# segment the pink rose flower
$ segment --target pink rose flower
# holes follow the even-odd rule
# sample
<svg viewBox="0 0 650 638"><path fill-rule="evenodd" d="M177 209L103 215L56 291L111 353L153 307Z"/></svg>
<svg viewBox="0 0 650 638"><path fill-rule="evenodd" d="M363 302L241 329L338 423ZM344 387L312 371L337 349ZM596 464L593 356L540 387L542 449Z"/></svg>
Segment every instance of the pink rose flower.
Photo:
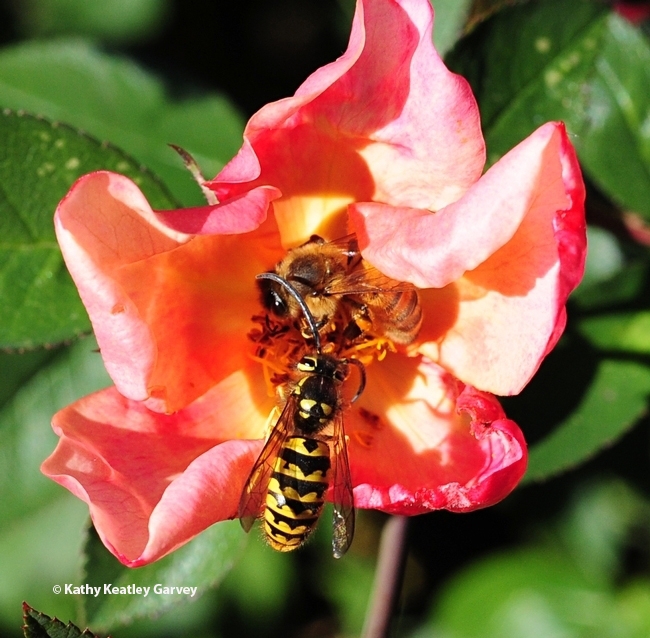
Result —
<svg viewBox="0 0 650 638"><path fill-rule="evenodd" d="M234 517L246 478L262 448L265 424L273 405L260 364L252 359L251 317L261 311L254 278L315 232L331 240L356 231L364 258L388 276L420 287L425 323L415 343L367 366L368 385L360 400L344 412L356 506L400 514L417 514L443 508L461 513L497 503L515 487L526 469L527 450L520 428L507 418L493 394L516 394L526 385L565 327L565 301L582 276L585 252L584 187L574 151L561 122L543 125L484 174L485 150L476 102L466 81L448 71L431 44L432 12L428 0L359 0L346 53L310 76L292 97L265 106L248 121L241 150L209 185L221 203L183 211L154 212L133 182L119 175L99 171L82 177L58 206L54 222L64 257L92 320L105 365L116 386L81 399L54 415L53 426L61 440L42 470L87 503L102 541L125 565L140 566L164 556L215 522Z"/></svg>

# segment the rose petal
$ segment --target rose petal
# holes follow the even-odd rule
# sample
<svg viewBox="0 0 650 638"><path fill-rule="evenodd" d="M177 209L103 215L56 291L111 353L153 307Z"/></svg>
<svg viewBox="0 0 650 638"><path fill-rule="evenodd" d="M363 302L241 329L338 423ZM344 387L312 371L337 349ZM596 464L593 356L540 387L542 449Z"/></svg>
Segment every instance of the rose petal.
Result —
<svg viewBox="0 0 650 638"><path fill-rule="evenodd" d="M476 103L466 80L448 71L432 46L431 31L433 16L429 4L418 0L358 2L348 49L342 57L311 75L292 97L266 106L251 118L245 132L245 142L239 153L209 185L222 202L259 184L272 184L282 192L283 198L274 204L284 246L297 242L315 232L337 236L344 233L343 207L349 202L377 200L398 206L418 206L437 209L455 200L481 175L485 155Z"/></svg>
<svg viewBox="0 0 650 638"><path fill-rule="evenodd" d="M179 232L197 235L201 234L206 235L240 234L253 231L266 220L268 208L271 201L280 197L281 193L275 188L268 186L262 186L251 190L239 197L235 197L223 204L216 205L156 212L157 218L166 226Z"/></svg>
<svg viewBox="0 0 650 638"><path fill-rule="evenodd" d="M541 127L496 163L460 200L433 214L425 210L392 208L378 203L358 203L350 207L351 222L357 233L364 258L388 276L401 281L408 281L422 288L441 288L457 280L466 272L475 269L511 239L526 216L561 212L570 208L569 189L575 186L566 184L561 180L561 138L566 137L563 125L550 123Z"/></svg>
<svg viewBox="0 0 650 638"><path fill-rule="evenodd" d="M455 201L480 177L485 161L485 148L480 126L480 118L477 104L467 80L447 70L434 47L432 37L433 15L430 4L416 0L403 0L398 2L365 2L367 39L363 55L351 71L350 77L333 98L349 106L347 95L350 91L359 96L349 116L350 123L343 131L366 135L370 142L359 151L367 162L376 186L373 200L396 206L407 206L437 210ZM375 130L359 128L359 121L367 117L368 108L387 109L392 116L386 123Z"/></svg>
<svg viewBox="0 0 650 638"><path fill-rule="evenodd" d="M141 404L125 398L112 388L91 395L57 413L53 420L53 427L61 439L54 453L43 463L42 471L88 504L96 528L105 545L126 565L137 566L156 560L186 542L215 522L234 517L244 483L261 448L263 441L232 438L238 435L252 439L261 438L272 401L262 392L252 393L264 386L257 370L250 379L242 372L233 375L187 408L169 416L150 411Z"/></svg>
<svg viewBox="0 0 650 638"><path fill-rule="evenodd" d="M564 328L564 308L568 294L582 277L586 247L584 217L584 189L578 165L562 124L545 124L495 165L460 201L433 215L422 211L391 210L381 205L362 204L351 207L351 217L359 235L364 257L389 276L425 287L439 287L439 291L422 291L425 323L420 339L425 342L418 350L445 367L464 382L496 394L514 394L525 386Z"/></svg>
<svg viewBox="0 0 650 638"><path fill-rule="evenodd" d="M64 257L91 319L107 370L121 393L134 400L147 400L150 408L170 413L187 405L225 377L244 366L251 345L246 336L252 326L249 318L260 309L253 277L277 261L282 254L274 221L270 219L253 232L240 235L194 237L174 232L161 223L135 185L126 178L111 173L93 173L79 180L56 210L55 226Z"/></svg>
<svg viewBox="0 0 650 638"><path fill-rule="evenodd" d="M492 504L502 499L515 487L525 471L527 456L524 438L516 424L507 419L495 398L460 384L441 368L425 360L393 356L369 371L368 386L357 407L350 410L346 422L356 506L377 509L396 514L418 514L437 509L468 511Z"/></svg>

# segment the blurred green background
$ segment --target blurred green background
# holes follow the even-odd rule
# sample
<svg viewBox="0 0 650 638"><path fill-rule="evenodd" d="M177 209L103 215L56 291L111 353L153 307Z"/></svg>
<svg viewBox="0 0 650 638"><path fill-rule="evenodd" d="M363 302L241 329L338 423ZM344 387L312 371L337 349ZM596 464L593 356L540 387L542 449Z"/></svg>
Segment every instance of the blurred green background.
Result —
<svg viewBox="0 0 650 638"><path fill-rule="evenodd" d="M236 521L219 525L161 563L132 572L119 567L87 530L87 507L39 474L38 467L57 442L49 426L51 414L76 398L110 384L89 332L89 322L64 273L56 247L51 245L51 212L76 176L102 166L130 174L161 207L201 202L201 194L167 143L176 143L190 151L210 177L238 150L245 119L266 102L290 95L310 72L344 52L353 5L347 0L250 0L244 3L198 0L4 0L0 4L0 107L6 108L0 128L0 228L5 239L0 254L0 635L20 636L22 600L45 613L122 638L133 636L274 636L303 638L360 635L371 587L379 538L386 516L361 511L354 545L341 561L331 559L328 525L321 525L314 541L295 555L276 555L254 533L245 538ZM521 396L502 399L507 414L521 426L531 446L531 466L523 485L498 506L468 515L435 513L410 520L406 573L393 635L423 638L648 638L650 634L650 454L647 409L650 379L650 49L647 23L631 25L599 1L532 0L528 2L436 0L436 43L452 68L470 78L481 108L491 162L547 119L565 120L588 179L589 258L586 279L570 301L567 333ZM200 587L201 598L150 606L53 594L51 586L68 582L160 582L176 578ZM84 161L64 173L54 169L29 178L15 154L29 155L51 124L15 114L22 110L82 129L90 138L67 131ZM12 210L27 210L34 225L29 238L19 237L9 224ZM37 151L56 165L55 149L44 146ZM116 145L107 150L89 138ZM165 187L140 166L144 165L164 182Z"/></svg>

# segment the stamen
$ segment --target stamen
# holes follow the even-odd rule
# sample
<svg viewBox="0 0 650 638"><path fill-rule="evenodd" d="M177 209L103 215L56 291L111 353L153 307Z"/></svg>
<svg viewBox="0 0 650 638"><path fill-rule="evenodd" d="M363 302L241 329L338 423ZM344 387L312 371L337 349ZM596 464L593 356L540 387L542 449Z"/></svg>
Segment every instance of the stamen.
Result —
<svg viewBox="0 0 650 638"><path fill-rule="evenodd" d="M398 351L391 340L384 337L376 337L355 343L349 344L347 348L340 353L343 358L353 358L361 361L366 367L375 360L381 361L387 356L388 352L394 353Z"/></svg>
<svg viewBox="0 0 650 638"><path fill-rule="evenodd" d="M277 383L274 382L274 376L270 373L272 372L276 374L287 374L287 372L280 367L274 364L267 359L248 353L249 358L261 364L268 397L276 397Z"/></svg>

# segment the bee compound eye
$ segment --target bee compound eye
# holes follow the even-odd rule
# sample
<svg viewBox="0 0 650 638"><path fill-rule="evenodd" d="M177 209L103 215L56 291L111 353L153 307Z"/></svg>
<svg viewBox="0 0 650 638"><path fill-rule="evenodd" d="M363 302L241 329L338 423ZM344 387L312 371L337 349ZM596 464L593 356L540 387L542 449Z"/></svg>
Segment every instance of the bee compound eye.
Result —
<svg viewBox="0 0 650 638"><path fill-rule="evenodd" d="M288 309L287 305L285 301L281 296L281 295L274 291L271 291L270 295L271 299L270 309L277 315L282 316L286 314Z"/></svg>
<svg viewBox="0 0 650 638"><path fill-rule="evenodd" d="M273 282L267 279L258 279L258 284L261 294L262 305L269 311L279 317L287 316L288 311L288 306L285 300L277 289Z"/></svg>

